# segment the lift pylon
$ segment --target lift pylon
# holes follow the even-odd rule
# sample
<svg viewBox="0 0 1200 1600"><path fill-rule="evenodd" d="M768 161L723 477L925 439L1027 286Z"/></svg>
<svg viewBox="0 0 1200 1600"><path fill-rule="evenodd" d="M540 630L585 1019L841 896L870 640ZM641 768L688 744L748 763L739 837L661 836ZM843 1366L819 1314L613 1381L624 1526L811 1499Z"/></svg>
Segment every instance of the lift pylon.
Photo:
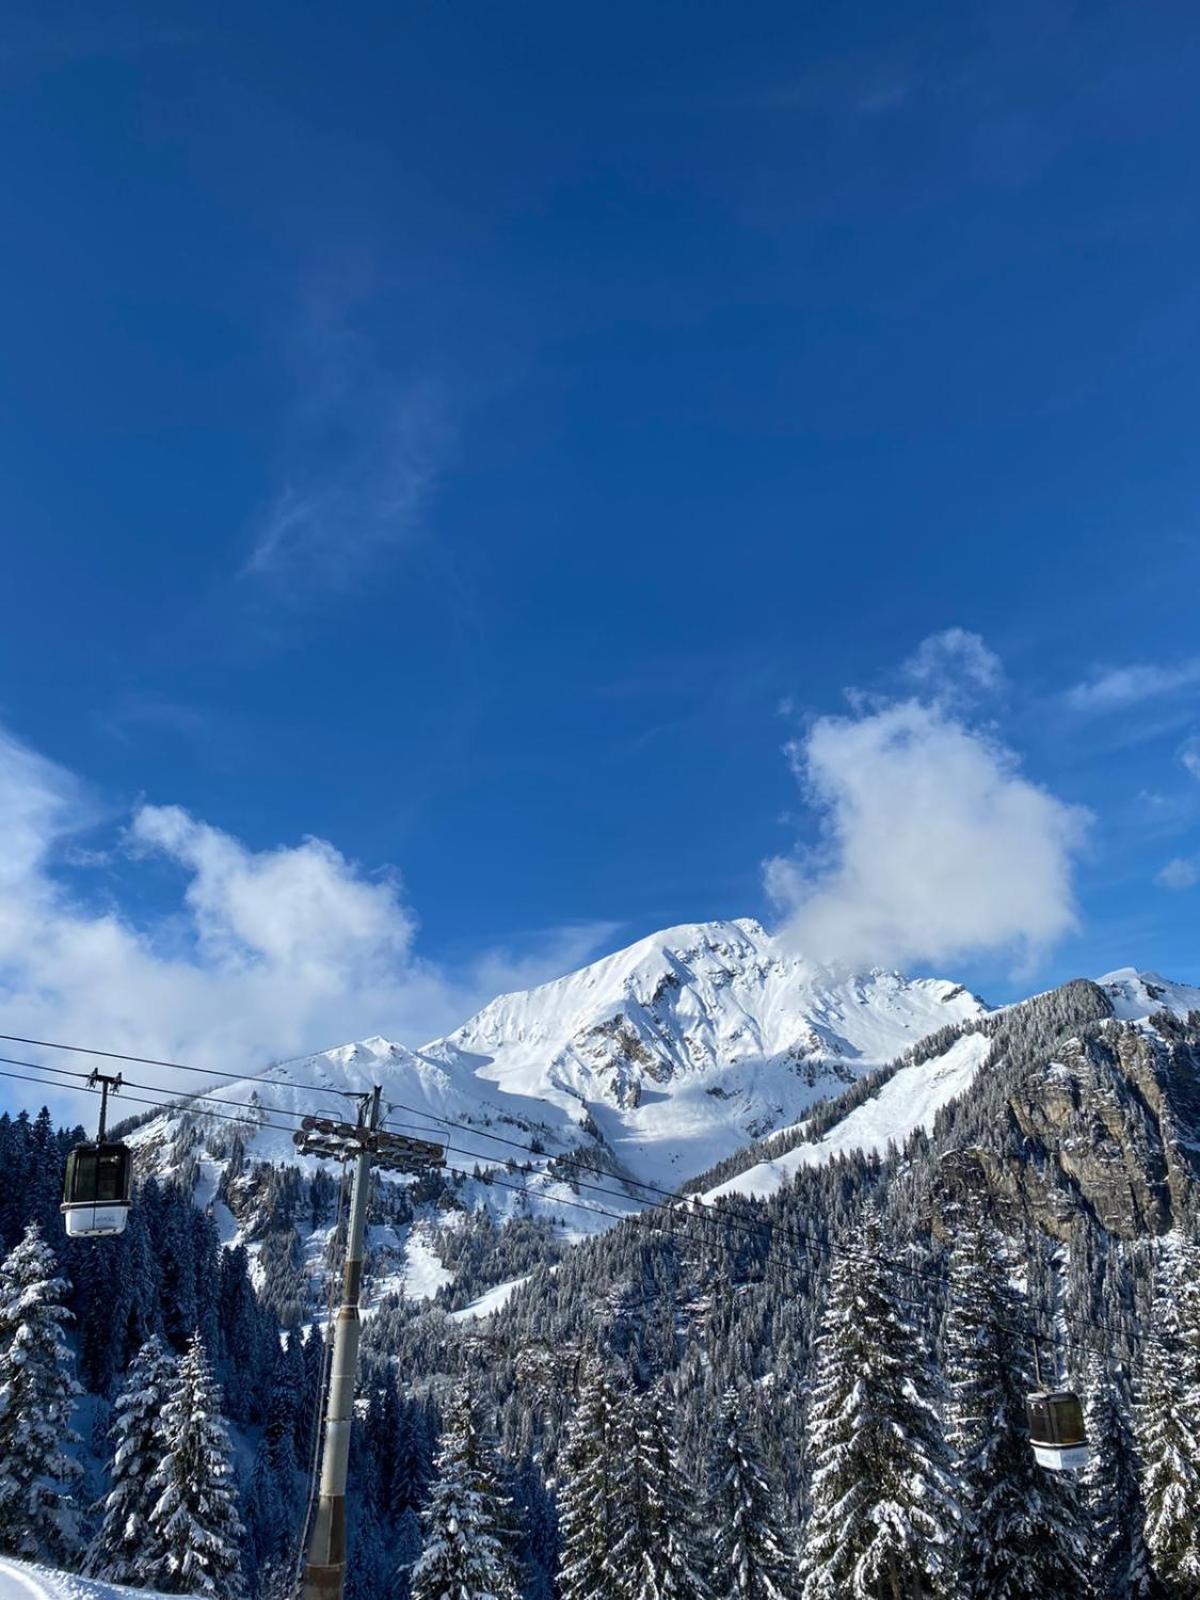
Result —
<svg viewBox="0 0 1200 1600"><path fill-rule="evenodd" d="M416 1173L444 1165L444 1147L379 1129L381 1091L377 1086L361 1103L358 1121L354 1124L307 1116L293 1139L300 1151L325 1159L354 1161L341 1305L335 1322L333 1354L325 1423L319 1494L302 1589L303 1600L342 1600L346 1568L346 1482L361 1327L359 1308L363 1270L366 1212L372 1164L387 1170Z"/></svg>

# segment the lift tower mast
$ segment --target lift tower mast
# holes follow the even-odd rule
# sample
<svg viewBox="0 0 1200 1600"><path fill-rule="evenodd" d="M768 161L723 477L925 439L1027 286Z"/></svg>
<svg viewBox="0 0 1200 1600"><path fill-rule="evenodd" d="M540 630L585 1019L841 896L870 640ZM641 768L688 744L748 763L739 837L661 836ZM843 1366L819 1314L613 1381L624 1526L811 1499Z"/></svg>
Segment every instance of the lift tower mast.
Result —
<svg viewBox="0 0 1200 1600"><path fill-rule="evenodd" d="M444 1147L388 1132L379 1129L381 1089L377 1087L361 1100L358 1121L354 1125L307 1116L293 1140L302 1152L354 1164L343 1279L343 1298L335 1324L332 1362L325 1423L319 1494L302 1589L303 1600L342 1600L346 1568L346 1480L361 1327L359 1304L363 1272L366 1213L372 1165L394 1171L417 1173L444 1165Z"/></svg>

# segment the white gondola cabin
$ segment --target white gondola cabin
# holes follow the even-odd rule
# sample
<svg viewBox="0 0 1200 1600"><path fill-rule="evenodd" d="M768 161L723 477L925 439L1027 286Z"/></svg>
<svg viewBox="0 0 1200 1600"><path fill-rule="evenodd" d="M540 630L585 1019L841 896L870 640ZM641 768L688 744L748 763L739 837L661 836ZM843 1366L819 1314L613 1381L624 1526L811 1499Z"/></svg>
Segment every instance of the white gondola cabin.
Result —
<svg viewBox="0 0 1200 1600"><path fill-rule="evenodd" d="M122 1143L98 1143L79 1146L68 1154L62 1209L68 1236L105 1236L124 1232L131 1202L132 1161L129 1149Z"/></svg>
<svg viewBox="0 0 1200 1600"><path fill-rule="evenodd" d="M109 1088L119 1090L122 1079L92 1072L88 1085L101 1087L102 1098L97 1141L78 1146L68 1154L61 1209L68 1237L99 1237L117 1235L124 1231L130 1210L132 1182L132 1155L126 1144L105 1140Z"/></svg>
<svg viewBox="0 0 1200 1600"><path fill-rule="evenodd" d="M1079 1397L1073 1390L1037 1391L1027 1397L1026 1406L1031 1442L1035 1458L1039 1464L1053 1471L1078 1471L1087 1464L1089 1452L1082 1407Z"/></svg>

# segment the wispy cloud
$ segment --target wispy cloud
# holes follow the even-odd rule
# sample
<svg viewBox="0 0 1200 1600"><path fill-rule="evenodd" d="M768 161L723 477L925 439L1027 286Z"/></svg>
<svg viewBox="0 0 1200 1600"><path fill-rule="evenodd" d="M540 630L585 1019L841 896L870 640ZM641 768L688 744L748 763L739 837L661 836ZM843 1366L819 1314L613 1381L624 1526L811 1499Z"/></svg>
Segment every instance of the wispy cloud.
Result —
<svg viewBox="0 0 1200 1600"><path fill-rule="evenodd" d="M1193 858L1177 857L1169 861L1155 876L1155 881L1160 887L1174 891L1185 890L1194 886L1200 879L1200 868Z"/></svg>
<svg viewBox="0 0 1200 1600"><path fill-rule="evenodd" d="M1085 714L1101 714L1120 711L1151 701L1179 694L1200 685L1200 656L1172 664L1138 663L1107 669L1071 687L1063 695L1064 702L1071 710Z"/></svg>
<svg viewBox="0 0 1200 1600"><path fill-rule="evenodd" d="M957 627L952 627L925 638L903 665L902 674L925 696L944 704L961 705L982 696L996 693L1004 687L1005 673L1000 657L989 648L979 634Z"/></svg>
<svg viewBox="0 0 1200 1600"><path fill-rule="evenodd" d="M1180 748L1179 757L1181 763L1191 776L1200 781L1200 735L1189 737Z"/></svg>
<svg viewBox="0 0 1200 1600"><path fill-rule="evenodd" d="M439 399L429 390L418 389L393 400L388 416L371 419L362 438L324 472L304 475L286 483L258 526L246 571L289 588L346 590L357 586L381 557L416 535L444 460L448 436Z"/></svg>
<svg viewBox="0 0 1200 1600"><path fill-rule="evenodd" d="M310 294L286 347L297 399L280 447L276 489L254 526L243 576L282 598L298 600L358 588L387 556L418 538L453 442L446 393L441 384L385 355L386 331L394 313L376 300L368 273L347 288Z"/></svg>
<svg viewBox="0 0 1200 1600"><path fill-rule="evenodd" d="M449 433L440 396L430 387L419 386L381 401L379 411L362 419L319 469L296 468L277 494L256 529L245 573L294 594L356 588L381 559L416 536L447 454Z"/></svg>
<svg viewBox="0 0 1200 1600"><path fill-rule="evenodd" d="M124 694L97 716L97 724L106 733L120 742L129 743L137 731L171 732L186 738L205 739L212 733L213 715L198 707L182 703L154 691L135 691Z"/></svg>

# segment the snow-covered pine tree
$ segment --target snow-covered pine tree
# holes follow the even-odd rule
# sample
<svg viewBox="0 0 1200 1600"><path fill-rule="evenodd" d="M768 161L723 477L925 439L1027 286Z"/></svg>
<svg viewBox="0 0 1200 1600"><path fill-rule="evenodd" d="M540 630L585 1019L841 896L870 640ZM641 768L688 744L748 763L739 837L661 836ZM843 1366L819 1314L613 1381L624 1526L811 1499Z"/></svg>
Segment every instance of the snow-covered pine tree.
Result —
<svg viewBox="0 0 1200 1600"><path fill-rule="evenodd" d="M199 1336L191 1337L179 1366L176 1388L161 1412L164 1453L149 1483L155 1498L150 1514L151 1536L164 1551L153 1585L165 1591L212 1597L216 1600L239 1600L243 1590L239 1545L244 1533L237 1509L229 1435L221 1413L221 1395Z"/></svg>
<svg viewBox="0 0 1200 1600"><path fill-rule="evenodd" d="M1087 1560L1074 1485L1037 1464L1030 1446L1024 1401L1033 1384L1029 1322L1024 1298L1011 1282L1011 1263L1004 1239L985 1217L977 1197L967 1201L953 1238L942 1367L948 1387L947 1430L962 1505L962 1534L957 1549L954 1593L964 1600L1041 1600L1050 1595L1070 1600L1087 1593Z"/></svg>
<svg viewBox="0 0 1200 1600"><path fill-rule="evenodd" d="M562 1600L624 1600L625 1590L612 1556L624 1531L624 1513L627 1507L628 1433L612 1374L601 1362L595 1360L584 1370L579 1403L570 1424L562 1460L559 1499L561 1551L559 1581Z"/></svg>
<svg viewBox="0 0 1200 1600"><path fill-rule="evenodd" d="M77 1440L70 1426L72 1397L80 1391L73 1374L73 1359L63 1336L63 1323L71 1316L63 1303L69 1285L58 1275L54 1256L34 1222L0 1266L0 1547L12 1553L69 1561L79 1552L78 1514L70 1493L81 1469L64 1447Z"/></svg>
<svg viewBox="0 0 1200 1600"><path fill-rule="evenodd" d="M748 1396L730 1387L723 1398L709 1463L709 1487L705 1520L713 1540L714 1572L710 1587L714 1600L786 1600L794 1565L779 1534L778 1509L750 1423Z"/></svg>
<svg viewBox="0 0 1200 1600"><path fill-rule="evenodd" d="M423 1550L412 1571L411 1586L412 1600L517 1600L518 1588L507 1540L507 1501L502 1491L498 1463L478 1419L470 1390L464 1385L455 1392L448 1407L436 1460L437 1475L423 1518L425 1534Z"/></svg>
<svg viewBox="0 0 1200 1600"><path fill-rule="evenodd" d="M91 1576L123 1584L145 1586L153 1581L165 1552L155 1541L148 1521L157 1496L150 1488L150 1479L160 1464L166 1444L162 1432L161 1414L177 1383L178 1363L154 1335L143 1346L129 1369L115 1404L110 1437L114 1447L110 1471L110 1489L102 1504L102 1522L88 1551L84 1570Z"/></svg>
<svg viewBox="0 0 1200 1600"><path fill-rule="evenodd" d="M708 1592L699 1572L694 1498L681 1470L661 1387L642 1394L632 1393L626 1403L629 1410L627 1429L630 1443L625 1490L627 1500L623 1530L612 1558L623 1593L630 1600L702 1600Z"/></svg>
<svg viewBox="0 0 1200 1600"><path fill-rule="evenodd" d="M946 1445L931 1397L935 1383L928 1358L910 1325L899 1313L882 1262L877 1214L869 1209L854 1239L835 1256L818 1342L815 1383L809 1410L809 1449L812 1462L811 1509L802 1558L803 1600L887 1600L938 1593L947 1572L956 1535L958 1512Z"/></svg>
<svg viewBox="0 0 1200 1600"><path fill-rule="evenodd" d="M1142 1464L1142 1494L1145 1511L1145 1541L1156 1578L1172 1594L1200 1594L1200 1520L1195 1512L1200 1498L1200 1397L1189 1380L1192 1364L1188 1359L1181 1326L1177 1275L1169 1271L1159 1271L1149 1329L1144 1340L1135 1414L1136 1436Z"/></svg>
<svg viewBox="0 0 1200 1600"><path fill-rule="evenodd" d="M1093 1600L1148 1600L1153 1592L1153 1581L1144 1536L1144 1510L1139 1479L1139 1468L1130 1417L1129 1395L1124 1377L1096 1351L1089 1359L1085 1413L1085 1424L1090 1446L1089 1462L1081 1477L1082 1496L1090 1518L1089 1544Z"/></svg>

